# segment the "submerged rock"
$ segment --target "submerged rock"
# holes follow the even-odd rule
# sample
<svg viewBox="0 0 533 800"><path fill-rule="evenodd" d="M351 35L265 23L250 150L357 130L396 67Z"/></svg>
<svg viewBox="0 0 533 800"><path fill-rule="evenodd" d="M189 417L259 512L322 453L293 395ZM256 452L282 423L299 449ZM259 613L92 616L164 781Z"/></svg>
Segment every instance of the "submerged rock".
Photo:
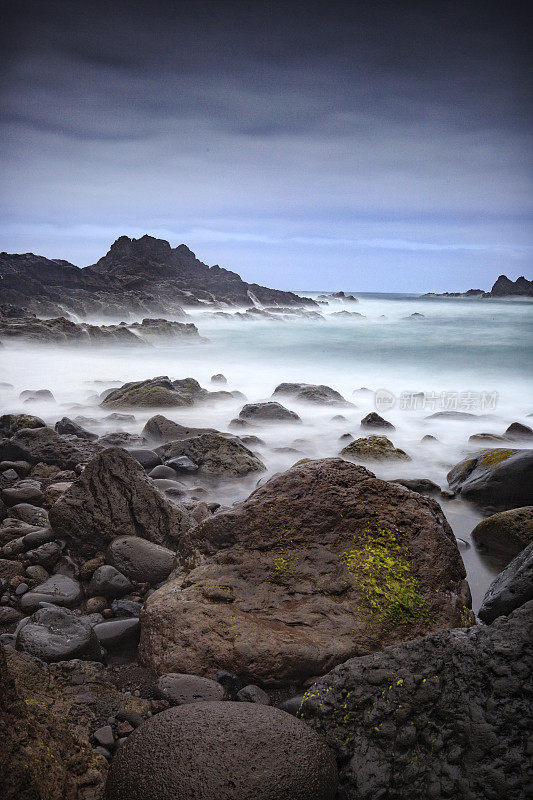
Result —
<svg viewBox="0 0 533 800"><path fill-rule="evenodd" d="M452 532L437 502L375 477L370 471L339 459L304 462L272 478L229 512L218 512L189 533L178 549L178 568L171 579L149 597L141 615L142 628L141 655L145 663L159 673L171 671L207 675L223 668L265 685L300 681L321 673L352 655L370 652L385 645L470 619L468 590L464 567Z"/></svg>
<svg viewBox="0 0 533 800"><path fill-rule="evenodd" d="M503 797L518 800L527 796L528 762L527 748L530 693L524 682L531 668L533 602L512 613L511 617L498 619L491 627L475 626L467 629L439 631L416 641L410 641L361 658L354 658L337 667L306 692L298 715L322 734L335 752L340 765L340 793L347 800L405 800L433 798L468 798L474 800Z"/></svg>
<svg viewBox="0 0 533 800"><path fill-rule="evenodd" d="M55 504L50 511L50 522L57 535L66 539L84 558L90 558L103 550L115 537L127 535L137 536L165 546L176 543L182 535L193 523L192 517L184 507L166 500L157 490L138 462L125 451L117 448L110 448L101 453L89 463L80 477Z"/></svg>
<svg viewBox="0 0 533 800"><path fill-rule="evenodd" d="M329 800L335 799L337 787L337 768L331 752L320 736L303 723L278 709L259 704L214 701L182 705L163 711L132 733L118 751L111 765L104 800L216 800Z"/></svg>

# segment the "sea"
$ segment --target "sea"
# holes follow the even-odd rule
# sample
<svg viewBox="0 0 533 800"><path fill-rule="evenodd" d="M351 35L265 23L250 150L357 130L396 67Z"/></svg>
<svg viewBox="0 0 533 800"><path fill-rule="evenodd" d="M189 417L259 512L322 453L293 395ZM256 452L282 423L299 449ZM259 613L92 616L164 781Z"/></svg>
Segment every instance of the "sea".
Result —
<svg viewBox="0 0 533 800"><path fill-rule="evenodd" d="M211 309L192 309L187 312L202 336L201 341L164 340L147 347L41 345L8 341L0 352L0 403L3 413L25 411L41 416L49 425L64 416L93 419L86 427L100 433L120 429L138 434L154 410L135 410L135 420L118 425L100 421L110 410L99 407L103 390L127 382L166 374L172 379L193 377L210 390L225 388L242 392L249 402L269 400L279 382L323 383L339 391L353 405L343 408L305 404L281 397L282 404L300 414L302 425L266 425L245 432L259 436L263 444L254 447L268 469L265 477L286 469L301 458L335 457L346 442L339 441L342 435L365 436L359 421L374 410L396 426L387 436L412 457L410 462L376 462L367 466L381 478L428 478L446 489L446 475L452 466L481 447L468 441L472 434L484 432L502 434L513 421L533 426L533 301L522 299L447 298L399 294L356 294L358 302L330 298L319 307L322 319L288 315L282 318L245 318L226 307L224 316L216 316ZM482 515L478 509L459 498L439 500L459 543L476 611L487 588L506 561L476 549L470 534ZM184 424L228 430L228 423L239 414L245 400L236 399L162 411L167 417ZM208 488L216 501L228 506L245 498L257 483L257 475L241 481L225 481ZM20 391L50 388L56 402L21 402ZM219 372L227 378L227 386L213 385L209 379ZM460 412L468 417L431 417L437 412ZM323 293L300 292L316 299ZM421 441L425 435L434 436L436 440Z"/></svg>

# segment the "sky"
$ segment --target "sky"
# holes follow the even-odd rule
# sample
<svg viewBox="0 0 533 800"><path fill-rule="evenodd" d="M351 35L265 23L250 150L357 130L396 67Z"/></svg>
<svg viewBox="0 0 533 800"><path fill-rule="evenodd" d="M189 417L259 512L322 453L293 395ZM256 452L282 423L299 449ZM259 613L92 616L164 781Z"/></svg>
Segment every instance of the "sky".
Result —
<svg viewBox="0 0 533 800"><path fill-rule="evenodd" d="M515 2L356 2L346 3L161 2L5 0L0 46L2 66L0 82L0 251L36 253L86 266L101 257L120 234L138 237L146 233L189 246L202 261L234 269L246 280L285 289L376 291L455 291L490 287L498 275L533 277L531 98L528 20Z"/></svg>

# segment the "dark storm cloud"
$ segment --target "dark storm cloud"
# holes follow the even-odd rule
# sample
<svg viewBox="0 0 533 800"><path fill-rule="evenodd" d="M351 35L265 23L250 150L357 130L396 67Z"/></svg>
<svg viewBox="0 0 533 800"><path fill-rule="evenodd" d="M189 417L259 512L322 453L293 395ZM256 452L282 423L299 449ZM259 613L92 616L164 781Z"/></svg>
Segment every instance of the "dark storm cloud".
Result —
<svg viewBox="0 0 533 800"><path fill-rule="evenodd" d="M86 263L97 257L107 237L134 230L167 231L169 237L186 238L206 259L221 260L255 278L254 262L297 287L308 275L309 247L323 247L321 271L334 273L355 263L373 280L376 251L471 253L465 262L486 285L501 262L508 271L526 270L530 252L523 218L529 219L530 120L527 21L513 4L409 3L295 3L255 5L236 2L128 3L27 2L7 3L3 29L2 112L0 123L9 189L2 198L5 238L19 249L42 249ZM443 257L423 265L409 262L416 276L428 268L436 277L450 262Z"/></svg>

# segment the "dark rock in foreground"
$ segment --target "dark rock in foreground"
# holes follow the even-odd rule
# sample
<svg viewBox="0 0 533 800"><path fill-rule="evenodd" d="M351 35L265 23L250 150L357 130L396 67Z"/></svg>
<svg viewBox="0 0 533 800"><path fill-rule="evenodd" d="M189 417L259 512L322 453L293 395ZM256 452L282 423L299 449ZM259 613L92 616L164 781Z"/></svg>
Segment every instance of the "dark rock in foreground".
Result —
<svg viewBox="0 0 533 800"><path fill-rule="evenodd" d="M513 613L511 617L498 619L491 627L480 626L444 631L342 664L309 689L304 698L299 715L323 734L336 753L340 766L341 796L347 800L423 800L443 798L477 800L523 800L527 795L529 758L527 744L532 692L528 679L533 653L531 644L533 605L531 601Z"/></svg>
<svg viewBox="0 0 533 800"><path fill-rule="evenodd" d="M485 594L478 616L484 622L489 624L502 615L507 615L527 602L533 599L533 541L517 555L513 560L494 580Z"/></svg>
<svg viewBox="0 0 533 800"><path fill-rule="evenodd" d="M0 460L26 461L32 464L43 463L57 466L64 470L73 470L80 464L85 464L102 449L97 443L89 442L78 438L62 436L50 428L43 427L19 429L11 438L0 441Z"/></svg>
<svg viewBox="0 0 533 800"><path fill-rule="evenodd" d="M334 800L337 787L337 768L332 754L322 738L303 723L278 709L255 703L238 703L214 701L177 706L160 713L133 732L118 752L110 768L105 795L106 800L224 800Z"/></svg>
<svg viewBox="0 0 533 800"><path fill-rule="evenodd" d="M138 462L125 451L118 448L108 448L89 463L80 477L55 504L50 511L50 522L55 533L69 542L76 548L76 552L89 559L102 550L116 537L126 535L138 536L165 546L175 546L184 532L194 523L187 510L177 504L168 502L155 487Z"/></svg>
<svg viewBox="0 0 533 800"><path fill-rule="evenodd" d="M522 450L495 448L481 451L457 464L447 475L448 482L452 490L461 493L462 497L486 508L507 509L533 505L533 450Z"/></svg>

